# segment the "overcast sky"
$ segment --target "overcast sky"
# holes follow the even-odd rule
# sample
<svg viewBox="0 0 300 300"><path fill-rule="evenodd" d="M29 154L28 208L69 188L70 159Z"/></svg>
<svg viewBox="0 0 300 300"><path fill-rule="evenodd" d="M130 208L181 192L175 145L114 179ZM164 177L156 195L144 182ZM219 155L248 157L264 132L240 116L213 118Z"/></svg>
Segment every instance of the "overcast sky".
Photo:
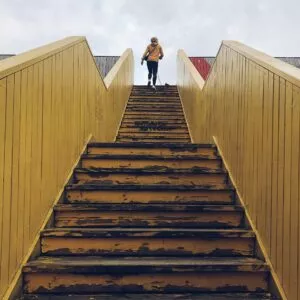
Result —
<svg viewBox="0 0 300 300"><path fill-rule="evenodd" d="M140 84L145 83L147 74L145 65L140 66L140 58L151 36L157 36L165 52L165 59L160 62L159 70L161 82L176 83L176 53L179 48L183 48L189 56L215 56L222 40L238 40L248 45L274 56L300 56L300 0L159 0L31 0L0 0L0 53L19 53L44 44L72 35L85 35L95 55L121 55L126 48L133 48L136 63L135 72L135 83Z"/></svg>

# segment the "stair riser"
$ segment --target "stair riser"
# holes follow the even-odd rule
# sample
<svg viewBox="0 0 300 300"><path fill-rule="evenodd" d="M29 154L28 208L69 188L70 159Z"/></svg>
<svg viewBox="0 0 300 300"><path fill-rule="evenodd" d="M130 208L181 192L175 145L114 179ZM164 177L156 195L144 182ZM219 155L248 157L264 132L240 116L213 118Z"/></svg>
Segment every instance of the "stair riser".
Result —
<svg viewBox="0 0 300 300"><path fill-rule="evenodd" d="M116 142L124 143L129 142L147 142L158 143L158 144L171 142L182 143L186 143L191 142L190 139L182 138L183 139L167 138L156 138L156 139L149 137L151 138L145 138L140 137L142 138L118 138Z"/></svg>
<svg viewBox="0 0 300 300"><path fill-rule="evenodd" d="M146 111L148 112L129 111L127 111L126 110L124 118L132 117L136 116L140 118L150 118L152 119L156 117L163 117L167 118L171 117L176 118L184 118L183 112L181 111L163 112L159 111L155 112L151 111L152 112Z"/></svg>
<svg viewBox="0 0 300 300"><path fill-rule="evenodd" d="M178 92L164 92L149 90L149 92L144 91L140 92L141 91L132 92L130 96L130 98L133 97L148 97L152 98L153 96L161 98L177 98L179 97Z"/></svg>
<svg viewBox="0 0 300 300"><path fill-rule="evenodd" d="M188 133L188 128L185 126L170 126L163 124L151 124L147 125L143 124L129 125L122 124L120 129L119 132L119 133L128 132L149 132L153 131L157 132L161 131L165 132L165 131L169 132L170 131L175 131L178 133Z"/></svg>
<svg viewBox="0 0 300 300"><path fill-rule="evenodd" d="M177 101L172 101L174 102L169 101L167 102L158 100L154 101L153 100L147 101L137 101L129 100L127 106L127 108L137 107L138 108L142 107L151 108L182 108L182 107L181 103Z"/></svg>
<svg viewBox="0 0 300 300"><path fill-rule="evenodd" d="M122 183L135 184L174 184L195 185L218 184L222 184L225 189L227 182L227 178L225 174L196 174L192 175L186 174L178 175L174 174L168 175L159 175L155 174L145 175L147 174L140 175L118 174L98 174L94 172L88 173L75 173L74 180L75 178L75 183L79 181L88 183L90 181L96 181L105 183L118 184Z"/></svg>
<svg viewBox="0 0 300 300"><path fill-rule="evenodd" d="M201 168L206 169L217 170L221 169L221 161L219 160L158 160L146 160L139 159L141 160L119 159L103 159L84 158L82 161L82 167L85 168L151 168L153 169L163 167L174 168L178 169Z"/></svg>
<svg viewBox="0 0 300 300"><path fill-rule="evenodd" d="M184 133L170 132L172 131L167 132L155 131L139 131L141 132L129 133L131 132L127 133L122 132L118 134L118 137L121 138L132 138L130 137L137 138L145 137L150 138L168 138L166 137L175 138L181 138L189 139L189 135L188 132Z"/></svg>
<svg viewBox="0 0 300 300"><path fill-rule="evenodd" d="M24 275L25 289L26 293L39 293L43 294L50 293L95 293L110 292L114 293L127 292L160 292L164 293L185 292L253 292L258 291L262 292L267 290L267 273L263 272L252 273L235 271L229 272L208 273L206 272L169 273L161 273L139 274L137 269L138 274L126 275L117 274L119 276L86 274L63 274L59 272L55 273L28 273Z"/></svg>
<svg viewBox="0 0 300 300"><path fill-rule="evenodd" d="M118 211L114 212L108 212L98 211L100 212L72 211L64 212L60 211L55 213L55 226L58 227L147 227L163 227L174 228L178 227L185 228L236 228L242 226L243 215L242 212L228 212L224 211L218 212L202 212L198 213L188 212L182 213L160 212L139 212L135 211L129 212L122 212Z"/></svg>
<svg viewBox="0 0 300 300"><path fill-rule="evenodd" d="M215 158L217 154L216 149L212 148L192 148L184 150L185 149L167 148L148 148L122 147L118 148L114 147L107 147L103 148L99 147L88 147L88 154L92 154L99 155L103 154L118 155L122 154L123 155L131 154L138 155L150 155L173 156L173 155L180 156L184 156L199 155L204 156L208 158Z"/></svg>
<svg viewBox="0 0 300 300"><path fill-rule="evenodd" d="M46 255L56 256L81 255L90 256L94 255L109 256L216 256L220 257L243 256L253 256L254 240L251 238L223 238L209 240L209 236L207 239L195 238L160 238L144 237L104 238L96 238L84 237L78 238L74 237L50 238L44 237L41 242L42 246L42 253Z"/></svg>
<svg viewBox="0 0 300 300"><path fill-rule="evenodd" d="M226 204L224 203L232 204L234 200L234 193L229 191L187 191L183 192L177 191L143 191L135 190L128 191L124 190L96 191L73 190L71 191L66 191L66 197L69 202L74 203L145 203L165 203L202 204Z"/></svg>

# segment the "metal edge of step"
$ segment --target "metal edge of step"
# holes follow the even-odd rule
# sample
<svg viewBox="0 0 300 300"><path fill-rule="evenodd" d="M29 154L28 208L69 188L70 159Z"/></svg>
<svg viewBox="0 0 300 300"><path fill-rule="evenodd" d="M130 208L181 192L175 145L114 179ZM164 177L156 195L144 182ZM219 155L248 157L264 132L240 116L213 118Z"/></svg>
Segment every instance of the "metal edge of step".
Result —
<svg viewBox="0 0 300 300"><path fill-rule="evenodd" d="M117 160L115 159L130 160L147 160L152 161L150 160L171 161L177 160L184 161L188 161L192 160L201 161L222 161L221 157L216 155L215 157L211 157L204 155L199 154L197 155L174 155L170 156L158 155L136 154L83 154L80 159L112 159Z"/></svg>
<svg viewBox="0 0 300 300"><path fill-rule="evenodd" d="M206 175L210 176L217 175L221 175L228 176L228 172L223 169L214 169L194 168L180 169L164 167L154 166L155 167L133 168L128 167L124 168L74 168L74 174L78 173L83 174L123 174L144 175Z"/></svg>
<svg viewBox="0 0 300 300"><path fill-rule="evenodd" d="M168 257L164 256L156 257L147 256L137 257L119 257L91 256L72 256L74 257L65 256L53 257L45 255L27 263L23 268L23 273L38 272L56 272L67 273L78 272L80 269L81 274L116 274L120 275L120 273L124 274L151 273L164 273L168 272L172 273L197 272L247 272L268 272L270 269L267 263L257 258L245 257Z"/></svg>
<svg viewBox="0 0 300 300"><path fill-rule="evenodd" d="M65 191L72 191L76 190L85 191L101 191L105 190L111 191L115 190L124 191L156 191L160 192L164 191L169 192L167 191L190 192L195 191L218 192L229 192L233 194L235 193L235 189L229 186L225 188L221 185L219 188L218 185L186 185L167 185L159 184L161 185L137 184L89 184L83 183L85 184L70 184L65 187Z"/></svg>
<svg viewBox="0 0 300 300"><path fill-rule="evenodd" d="M244 209L242 206L233 204L222 205L214 204L216 205L202 204L140 204L124 203L120 202L120 203L109 204L105 203L100 203L72 204L58 204L54 207L54 211L57 212L81 211L88 212L88 211L95 212L106 212L110 211L117 212L147 212L151 213L160 212L185 212L190 213L225 212L231 212L244 213Z"/></svg>
<svg viewBox="0 0 300 300"><path fill-rule="evenodd" d="M158 228L133 228L115 227L91 228L69 227L60 227L58 228L52 228L46 229L41 232L41 238L113 238L147 238L151 239L170 238L199 238L209 240L233 238L238 239L250 239L254 240L256 236L252 230L246 229L231 229L233 228L226 229L184 228L166 228L162 227Z"/></svg>
<svg viewBox="0 0 300 300"><path fill-rule="evenodd" d="M107 143L91 142L93 143L88 143L88 147L115 147L113 146L120 148L120 147L124 147L149 148L168 148L181 149L186 148L195 150L201 148L212 148L216 150L217 148L215 144L209 143L202 144L192 143L182 144L178 145L177 143L165 143L158 145L154 143L149 143L145 142L143 143L139 142L123 143L115 144L117 143Z"/></svg>
<svg viewBox="0 0 300 300"><path fill-rule="evenodd" d="M110 293L112 294L105 293L101 294L81 295L76 294L64 295L54 295L32 294L25 295L15 300L82 300L160 300L202 300L265 300L263 299L272 300L280 299L274 296L269 293L250 293L246 292L244 293L183 293L169 294L147 293L137 293L133 294L127 293Z"/></svg>

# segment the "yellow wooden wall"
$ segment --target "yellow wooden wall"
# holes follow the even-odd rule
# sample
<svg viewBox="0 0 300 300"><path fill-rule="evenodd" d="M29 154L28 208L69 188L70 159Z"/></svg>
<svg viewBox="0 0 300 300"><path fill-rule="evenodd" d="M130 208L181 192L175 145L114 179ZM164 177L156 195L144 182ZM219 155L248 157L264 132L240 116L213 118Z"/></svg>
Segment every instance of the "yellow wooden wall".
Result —
<svg viewBox="0 0 300 300"><path fill-rule="evenodd" d="M292 300L300 300L300 206L299 202L300 168L300 70L237 42L225 41L222 45L207 81L202 84L192 65L183 51L178 51L178 85L192 136L194 142L214 141L218 144L239 194L246 208L249 217L273 269L274 278L282 288L282 296Z"/></svg>
<svg viewBox="0 0 300 300"><path fill-rule="evenodd" d="M86 40L84 37L71 37L0 62L0 267L0 299L1 299L25 258L46 216L57 198L72 167L78 158L90 135L99 141L114 141L133 83L133 58L131 50L126 50L122 56L105 79L101 78Z"/></svg>

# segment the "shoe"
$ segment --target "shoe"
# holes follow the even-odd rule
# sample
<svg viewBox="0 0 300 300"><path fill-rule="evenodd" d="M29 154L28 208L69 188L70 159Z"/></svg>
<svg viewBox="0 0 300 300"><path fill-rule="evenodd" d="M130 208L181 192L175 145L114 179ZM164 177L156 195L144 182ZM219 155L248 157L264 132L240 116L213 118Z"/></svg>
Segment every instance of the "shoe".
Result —
<svg viewBox="0 0 300 300"><path fill-rule="evenodd" d="M152 88L155 92L156 90L156 86L154 85L153 84Z"/></svg>
<svg viewBox="0 0 300 300"><path fill-rule="evenodd" d="M151 85L151 81L148 81L148 82L147 86L150 87Z"/></svg>

